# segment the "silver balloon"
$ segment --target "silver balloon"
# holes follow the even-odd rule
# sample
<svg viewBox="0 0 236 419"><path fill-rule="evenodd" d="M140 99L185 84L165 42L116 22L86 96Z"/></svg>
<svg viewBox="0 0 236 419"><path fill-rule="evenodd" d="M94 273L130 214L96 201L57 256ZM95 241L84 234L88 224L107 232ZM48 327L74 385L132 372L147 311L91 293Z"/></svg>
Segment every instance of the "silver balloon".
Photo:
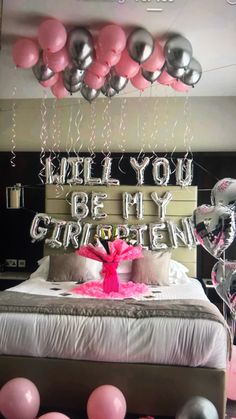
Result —
<svg viewBox="0 0 236 419"><path fill-rule="evenodd" d="M187 238L184 232L185 231L180 230L180 228L172 221L168 220L166 223L172 248L178 248L179 244L179 240L181 241L182 245L184 245L186 248L188 245Z"/></svg>
<svg viewBox="0 0 236 419"><path fill-rule="evenodd" d="M181 221L182 227L187 241L187 245L190 249L191 248L197 245L197 241L194 234L192 222L190 217L184 217Z"/></svg>
<svg viewBox="0 0 236 419"><path fill-rule="evenodd" d="M161 186L167 185L169 181L170 175L171 174L169 161L165 158L157 158L153 161L152 165L153 165L152 173L153 175L153 179L156 185ZM162 171L162 176L161 173L161 169Z"/></svg>
<svg viewBox="0 0 236 419"><path fill-rule="evenodd" d="M135 205L136 207L136 217L139 219L143 219L143 196L142 192L136 192L135 194L127 193L129 192L124 192L123 195L123 218L128 220L129 216L129 211L130 207Z"/></svg>
<svg viewBox="0 0 236 419"><path fill-rule="evenodd" d="M118 179L114 179L109 176L111 176L112 158L108 157L105 157L103 163L102 183L102 185L115 186L120 185L120 181Z"/></svg>
<svg viewBox="0 0 236 419"><path fill-rule="evenodd" d="M182 80L186 85L193 86L198 83L202 75L202 69L201 65L196 59L192 58L185 72L181 78L181 82Z"/></svg>
<svg viewBox="0 0 236 419"><path fill-rule="evenodd" d="M67 177L67 184L73 184L78 185L83 183L83 179L79 177L80 174L79 165L83 164L84 159L81 157L69 157L67 160L68 163L71 168L71 177Z"/></svg>
<svg viewBox="0 0 236 419"><path fill-rule="evenodd" d="M117 238L121 238L122 239L127 238L129 235L129 226L126 224L118 224L117 226L116 224L117 234Z"/></svg>
<svg viewBox="0 0 236 419"><path fill-rule="evenodd" d="M32 70L36 78L39 82L45 81L50 79L55 73L44 63L42 54L41 52L38 62L33 66Z"/></svg>
<svg viewBox="0 0 236 419"><path fill-rule="evenodd" d="M118 93L125 88L128 83L128 78L117 75L114 70L111 70L110 81L110 86Z"/></svg>
<svg viewBox="0 0 236 419"><path fill-rule="evenodd" d="M140 225L136 224L137 225L131 225L130 228L130 234L134 233L135 235L135 245L141 245L143 248L144 242L144 235L143 233L148 230L148 226L144 224Z"/></svg>
<svg viewBox="0 0 236 419"><path fill-rule="evenodd" d="M200 205L194 212L192 217L194 228L194 233L199 243L214 257L219 258L221 255L230 245L233 242L235 234L235 225L234 212L226 206L222 205L211 206L207 205Z"/></svg>
<svg viewBox="0 0 236 419"><path fill-rule="evenodd" d="M191 159L182 159L178 158L177 160L176 173L176 185L182 186L183 187L188 186L192 184L193 176L193 160Z"/></svg>
<svg viewBox="0 0 236 419"><path fill-rule="evenodd" d="M176 416L176 419L219 419L218 413L213 403L207 399L203 397L199 397L197 396L190 399L189 399L179 411Z"/></svg>
<svg viewBox="0 0 236 419"><path fill-rule="evenodd" d="M78 60L76 64L77 68L81 70L85 70L89 68L93 62L94 61L94 57L95 55L93 51L92 53L85 58L85 59L80 61Z"/></svg>
<svg viewBox="0 0 236 419"><path fill-rule="evenodd" d="M167 244L161 242L162 239L163 241L163 234L160 232L166 229L166 225L165 223L161 223L153 224L155 223L150 223L149 226L149 232L150 246L152 250L162 250L167 248L168 247Z"/></svg>
<svg viewBox="0 0 236 419"><path fill-rule="evenodd" d="M172 77L179 78L183 76L185 72L185 68L182 67L178 68L174 66L173 66L167 62L165 68L168 74L172 76Z"/></svg>
<svg viewBox="0 0 236 419"><path fill-rule="evenodd" d="M71 213L72 217L78 219L76 220L80 220L87 217L89 213L89 209L87 205L88 201L88 197L87 193L83 192L73 192L71 196Z"/></svg>
<svg viewBox="0 0 236 419"><path fill-rule="evenodd" d="M82 81L84 76L85 71L78 68L74 66L68 66L63 72L63 78L64 82L66 82L71 85L75 85Z"/></svg>
<svg viewBox="0 0 236 419"><path fill-rule="evenodd" d="M185 38L179 35L170 38L166 43L164 49L165 57L168 63L172 66L178 68L184 68L188 66L192 57L192 47L190 42Z"/></svg>
<svg viewBox="0 0 236 419"><path fill-rule="evenodd" d="M236 179L230 178L226 178L219 180L214 186L211 192L211 199L212 205L221 204L223 204L231 207L231 209L235 209L236 205Z"/></svg>
<svg viewBox="0 0 236 419"><path fill-rule="evenodd" d="M101 182L101 178L92 178L91 172L92 170L93 159L91 157L87 157L85 158L84 159L84 184L87 185L101 185L102 181Z"/></svg>
<svg viewBox="0 0 236 419"><path fill-rule="evenodd" d="M66 223L63 238L63 247L65 248L69 247L69 246L71 243L74 248L78 248L79 246L78 237L81 233L82 229L81 224L78 222L70 221Z"/></svg>
<svg viewBox="0 0 236 419"><path fill-rule="evenodd" d="M58 174L53 173L54 167L51 158L47 158L45 162L45 172L46 178L45 183L48 184L58 184L62 185L65 184L66 179L67 167L67 160L66 158L62 158L60 164L60 170Z"/></svg>
<svg viewBox="0 0 236 419"><path fill-rule="evenodd" d="M236 261L227 261L219 260L213 267L211 274L212 282L218 294L227 305L229 308L233 316L236 316Z"/></svg>
<svg viewBox="0 0 236 419"><path fill-rule="evenodd" d="M136 173L136 177L137 185L141 185L144 184L144 172L146 168L150 161L150 158L146 157L145 157L140 164L135 158L131 157L130 159L130 163Z"/></svg>
<svg viewBox="0 0 236 419"><path fill-rule="evenodd" d="M105 212L101 212L101 210L104 208L104 204L105 203L101 202L107 199L107 195L108 194L99 192L97 193L92 193L91 202L91 213L92 217L94 220L99 219L104 219L108 216L107 215Z"/></svg>
<svg viewBox="0 0 236 419"><path fill-rule="evenodd" d="M82 86L82 82L80 82L76 84L72 85L74 84L68 83L68 82L64 80L64 86L68 92L72 95L72 93L76 93L76 92L80 91L80 90Z"/></svg>
<svg viewBox="0 0 236 419"><path fill-rule="evenodd" d="M98 90L91 88L85 84L83 84L81 88L81 93L82 95L87 101L91 102L97 98L100 93L100 90Z"/></svg>
<svg viewBox="0 0 236 419"><path fill-rule="evenodd" d="M63 229L66 224L66 221L62 220L54 219L52 218L51 220L51 224L54 224L54 226L51 237L45 239L45 244L46 244L52 248L58 248L62 247L62 242L63 241L59 240L62 232L62 227Z"/></svg>
<svg viewBox="0 0 236 419"><path fill-rule="evenodd" d="M91 34L86 28L82 27L76 27L69 33L67 43L69 53L72 59L76 64L80 61L81 61L85 60L87 56L89 56L92 52L94 47L93 43L93 39Z"/></svg>
<svg viewBox="0 0 236 419"><path fill-rule="evenodd" d="M47 214L43 213L40 213L36 214L31 224L30 231L30 235L33 240L31 241L33 242L43 240L47 234L48 230L48 226L50 225L51 219ZM42 222L46 228L39 225Z"/></svg>
<svg viewBox="0 0 236 419"><path fill-rule="evenodd" d="M115 96L117 93L117 91L111 87L110 83L109 78L107 78L104 84L101 89L102 92L105 96L110 98L111 97Z"/></svg>
<svg viewBox="0 0 236 419"><path fill-rule="evenodd" d="M142 76L147 80L152 83L156 81L159 77L161 73L161 70L157 70L153 72L145 70L146 69L141 69Z"/></svg>
<svg viewBox="0 0 236 419"><path fill-rule="evenodd" d="M127 42L127 47L129 54L132 59L140 64L141 63L145 62L151 55L153 51L154 47L154 42L153 38L149 32L142 28L136 28L129 36Z"/></svg>
<svg viewBox="0 0 236 419"><path fill-rule="evenodd" d="M92 224L88 223L86 223L83 225L81 238L80 242L80 246L83 246L87 245L90 241L90 235L92 227Z"/></svg>
<svg viewBox="0 0 236 419"><path fill-rule="evenodd" d="M156 192L152 192L151 195L152 200L154 201L158 208L158 218L162 221L164 221L166 216L166 210L167 206L171 200L172 198L172 193L170 192L166 192L162 198L158 197L157 193Z"/></svg>

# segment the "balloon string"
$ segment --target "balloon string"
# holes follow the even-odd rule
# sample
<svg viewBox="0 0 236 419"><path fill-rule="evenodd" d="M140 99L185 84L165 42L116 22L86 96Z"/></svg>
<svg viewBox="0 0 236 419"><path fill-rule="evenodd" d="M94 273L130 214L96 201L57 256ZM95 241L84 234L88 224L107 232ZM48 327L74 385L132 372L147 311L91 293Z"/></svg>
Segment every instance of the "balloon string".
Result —
<svg viewBox="0 0 236 419"><path fill-rule="evenodd" d="M12 96L13 103L12 104L12 119L11 138L11 154L10 163L12 167L14 167L16 166L15 161L16 155L15 151L16 147L16 104L15 100L16 92L16 85L13 89Z"/></svg>
<svg viewBox="0 0 236 419"><path fill-rule="evenodd" d="M75 125L77 133L77 136L74 144L74 148L73 150L77 158L79 157L79 154L81 150L82 146L82 142L80 142L81 138L80 130L80 126L83 120L83 116L82 109L79 105L78 110L75 120ZM80 102L79 100L79 104L80 106Z"/></svg>
<svg viewBox="0 0 236 419"><path fill-rule="evenodd" d="M171 139L172 147L173 147L171 152L170 159L174 167L175 168L171 171L171 175L172 174L176 172L176 164L173 158L174 154L176 150L175 139L175 134L178 123L178 121L180 120L176 119L172 127L171 135ZM174 106L176 103L177 99L176 94L174 100Z"/></svg>
<svg viewBox="0 0 236 419"><path fill-rule="evenodd" d="M47 110L45 102L46 97L47 99L47 93L45 89L44 93L44 97L42 99L40 107L41 119L41 124L42 122L40 134L41 146L40 159L40 163L41 169L38 176L42 184L43 182L44 184L45 172L45 163L44 161L45 157L45 153L47 142L48 137L46 125L46 118Z"/></svg>
<svg viewBox="0 0 236 419"><path fill-rule="evenodd" d="M94 159L96 155L95 152L96 143L95 145L96 131L96 107L95 103L91 103L90 107L91 125L91 131L89 143L88 149L91 157L92 158Z"/></svg>
<svg viewBox="0 0 236 419"><path fill-rule="evenodd" d="M140 122L140 112L137 112L137 136L138 144L140 144L140 149L139 153L137 157L137 161L138 160L140 159L142 155L144 150L143 147L143 143L140 133L141 135ZM142 91L140 91L139 95L138 104L138 108L141 109L142 103L141 105Z"/></svg>
<svg viewBox="0 0 236 419"><path fill-rule="evenodd" d="M69 157L71 150L72 146L71 135L71 130L73 115L73 106L70 106L70 113L69 117L68 126L66 142L66 148L67 156Z"/></svg>
<svg viewBox="0 0 236 419"><path fill-rule="evenodd" d="M104 143L103 145L104 149L102 149L102 152L104 156L104 158L111 155L110 147L111 145L111 117L109 111L109 110L111 103L111 99L109 98L104 109L102 117L103 123L104 123L102 133L102 138L104 139Z"/></svg>
<svg viewBox="0 0 236 419"><path fill-rule="evenodd" d="M126 174L126 173L121 167L121 162L123 161L125 150L126 152L126 137L125 132L126 128L125 121L127 114L127 113L125 110L127 102L126 97L125 99L121 99L121 103L120 120L119 128L120 136L120 140L118 146L121 151L122 154L118 162L118 168L121 173Z"/></svg>
<svg viewBox="0 0 236 419"><path fill-rule="evenodd" d="M151 143L155 142L154 147L153 151L152 149L153 157L157 157L156 151L157 151L158 144L159 126L158 127L159 121L159 98L158 96L155 100L154 105L154 113L153 128L150 136L151 142Z"/></svg>

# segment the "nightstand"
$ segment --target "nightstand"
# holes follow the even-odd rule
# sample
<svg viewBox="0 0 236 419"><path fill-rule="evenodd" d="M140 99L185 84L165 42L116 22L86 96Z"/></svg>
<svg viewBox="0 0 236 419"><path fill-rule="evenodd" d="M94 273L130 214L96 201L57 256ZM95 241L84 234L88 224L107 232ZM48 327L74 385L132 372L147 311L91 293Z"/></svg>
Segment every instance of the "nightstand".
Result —
<svg viewBox="0 0 236 419"><path fill-rule="evenodd" d="M26 280L29 278L30 274L29 272L20 272L17 271L13 272L0 272L0 291L2 291L6 289L14 286L17 285Z"/></svg>

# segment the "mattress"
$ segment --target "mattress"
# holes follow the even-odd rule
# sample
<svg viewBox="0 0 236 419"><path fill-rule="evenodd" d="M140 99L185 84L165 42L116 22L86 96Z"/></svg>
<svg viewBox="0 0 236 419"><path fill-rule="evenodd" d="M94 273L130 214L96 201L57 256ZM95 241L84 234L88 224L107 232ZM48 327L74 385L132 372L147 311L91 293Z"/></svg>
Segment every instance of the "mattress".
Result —
<svg viewBox="0 0 236 419"><path fill-rule="evenodd" d="M206 319L170 318L133 318L106 316L98 316L94 317L51 314L27 313L13 313L0 313L0 354L99 361L137 363L146 363L164 365L174 365L225 369L227 361L227 329L220 323ZM151 297L153 302L173 300L180 299L184 301L191 300L208 301L199 281L192 279L184 284L174 284L170 286L151 287L151 296L142 296L141 301ZM19 293L27 293L42 296L54 296L58 299L62 296L68 298L77 298L79 303L79 296L70 293L71 288L76 284L70 282L58 283L46 281L42 278L33 278L9 290Z"/></svg>

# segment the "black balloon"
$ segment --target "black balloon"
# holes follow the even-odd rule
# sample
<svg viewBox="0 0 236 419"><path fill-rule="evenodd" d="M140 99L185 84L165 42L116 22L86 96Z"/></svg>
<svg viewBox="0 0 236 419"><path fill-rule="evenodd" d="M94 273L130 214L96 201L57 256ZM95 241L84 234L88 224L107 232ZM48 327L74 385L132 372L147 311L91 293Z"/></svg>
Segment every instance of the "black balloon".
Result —
<svg viewBox="0 0 236 419"><path fill-rule="evenodd" d="M199 62L194 58L192 58L189 64L187 69L185 70L184 74L181 78L182 81L187 85L193 86L194 85L199 81L202 75L202 68Z"/></svg>
<svg viewBox="0 0 236 419"><path fill-rule="evenodd" d="M100 90L98 90L91 88L85 84L83 84L81 88L81 93L82 95L87 101L91 102L97 98L100 93Z"/></svg>
<svg viewBox="0 0 236 419"><path fill-rule="evenodd" d="M178 68L183 68L188 66L192 57L192 47L190 42L185 38L179 35L177 36L172 37L166 42L164 50L165 56L165 57L168 63L172 66Z"/></svg>
<svg viewBox="0 0 236 419"><path fill-rule="evenodd" d="M42 56L42 54L40 54L40 57L37 63L33 66L32 70L36 78L39 82L48 80L55 74L44 62Z"/></svg>
<svg viewBox="0 0 236 419"><path fill-rule="evenodd" d="M93 49L93 40L92 36L88 30L86 28L82 27L76 27L69 33L68 37L68 41L67 43L69 52L72 59L76 64L79 62L84 60L92 53Z"/></svg>
<svg viewBox="0 0 236 419"><path fill-rule="evenodd" d="M136 28L129 36L127 42L127 48L130 55L133 60L139 63L142 63L146 61L151 55L153 51L154 47L154 41L150 33L145 30L146 29L140 28Z"/></svg>

